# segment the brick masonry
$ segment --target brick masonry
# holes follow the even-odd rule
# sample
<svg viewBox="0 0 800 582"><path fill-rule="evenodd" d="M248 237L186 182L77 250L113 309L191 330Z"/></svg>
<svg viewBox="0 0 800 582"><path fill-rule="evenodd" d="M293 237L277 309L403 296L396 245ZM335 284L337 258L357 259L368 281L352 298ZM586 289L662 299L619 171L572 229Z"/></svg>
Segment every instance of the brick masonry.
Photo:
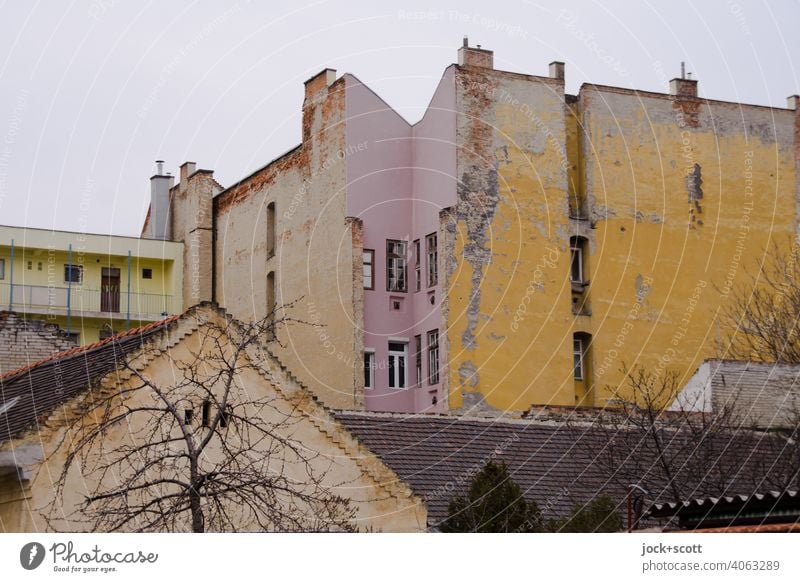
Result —
<svg viewBox="0 0 800 582"><path fill-rule="evenodd" d="M39 320L27 319L16 313L5 311L0 311L0 376L4 374L50 356L55 353L73 348L75 345L58 326Z"/></svg>

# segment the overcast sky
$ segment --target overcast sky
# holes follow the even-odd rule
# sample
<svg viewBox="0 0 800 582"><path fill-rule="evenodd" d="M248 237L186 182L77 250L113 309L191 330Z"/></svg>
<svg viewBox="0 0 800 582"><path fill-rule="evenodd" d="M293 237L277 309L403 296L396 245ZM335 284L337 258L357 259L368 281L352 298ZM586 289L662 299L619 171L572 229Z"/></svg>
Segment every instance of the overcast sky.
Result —
<svg viewBox="0 0 800 582"><path fill-rule="evenodd" d="M785 107L787 95L800 92L798 69L800 0L765 1L723 0L712 2L554 2L517 0L487 2L429 1L395 3L339 1L152 2L117 0L27 2L23 0L0 3L0 224L129 235L138 235L149 200L149 178L154 172L154 159L164 159L173 174L185 159L214 170L217 180L227 186L299 142L303 81L326 66L357 75L411 122L419 120L445 67L454 61L463 35L495 52L495 67L545 76L550 61L565 60L567 91L575 94L583 81L664 92L683 61L698 80L701 97Z"/></svg>

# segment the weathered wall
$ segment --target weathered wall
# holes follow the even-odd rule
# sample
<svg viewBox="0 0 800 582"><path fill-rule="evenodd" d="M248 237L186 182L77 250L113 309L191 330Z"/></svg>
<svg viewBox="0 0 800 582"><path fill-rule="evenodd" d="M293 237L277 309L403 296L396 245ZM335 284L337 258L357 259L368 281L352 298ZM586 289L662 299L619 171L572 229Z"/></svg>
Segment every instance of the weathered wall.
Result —
<svg viewBox="0 0 800 582"><path fill-rule="evenodd" d="M450 403L452 408L524 409L532 403L574 404L571 358L572 315L570 305L567 200L567 166L565 158L565 109L563 80L496 71L478 67L459 67L456 72L458 202L451 229L454 239L448 243L448 324Z"/></svg>
<svg viewBox="0 0 800 582"><path fill-rule="evenodd" d="M67 338L64 332L55 325L49 325L40 320L27 320L21 315L0 310L0 375L31 364L42 359L49 357L58 352L74 348L76 344Z"/></svg>
<svg viewBox="0 0 800 582"><path fill-rule="evenodd" d="M350 409L357 400L356 377L363 377L357 354L354 321L353 239L352 224L345 219L345 141L344 122L345 112L344 79L333 81L327 71L307 81L303 117L303 144L225 191L214 199L215 253L215 300L238 318L246 320L262 319L267 313L267 274L275 272L276 304L293 305L284 315L298 321L281 328L275 350L281 360L329 406ZM267 253L266 209L271 202L276 207L276 244L274 256Z"/></svg>
<svg viewBox="0 0 800 582"><path fill-rule="evenodd" d="M591 317L595 371L595 404L604 405L614 389L625 386L621 366L643 366L652 371L676 370L685 381L706 357L724 356L726 331L716 324L732 288L746 282L745 269L754 267L771 241L789 245L795 229L797 179L794 166L793 111L630 91L585 85L579 98L584 122L585 187L592 218L590 269Z"/></svg>
<svg viewBox="0 0 800 582"><path fill-rule="evenodd" d="M426 509L405 484L373 454L359 445L352 436L289 375L275 361L259 358L260 371L244 369L240 378L252 399L270 398L271 405L261 409L262 419L274 424L276 433L286 440L302 444L302 450L319 454L308 454L313 473L334 493L350 500L359 530L388 531L424 531L426 527ZM54 490L53 480L62 472L65 451L55 446L65 432L62 413L72 415L78 408L80 398L76 398L40 425L40 431L1 447L5 451L33 442L44 444L46 462L31 469L30 479L22 493L15 481L0 480L0 524L8 531L50 531L54 528L64 531L81 530L80 523L58 520L59 511L52 515L57 519L49 524L42 517L49 512ZM174 361L193 361L194 355L211 346L211 342L201 343L202 328L186 317L161 347L169 346L169 355L153 351L142 360L138 372L156 384L166 385L174 384ZM94 487L95 473L80 475L74 465L64 491L64 514L68 515L79 505L83 495ZM294 453L287 448L272 460L283 474L301 483L307 482L306 466L293 460ZM130 442L138 427L133 424L109 431L104 440L105 451L112 451L121 444ZM113 373L101 382L103 389L124 389L130 381L125 374ZM201 316L215 318L215 313L204 312ZM242 529L252 529L252 524L241 523ZM200 409L203 398L199 395L196 410ZM200 422L198 412L195 422Z"/></svg>

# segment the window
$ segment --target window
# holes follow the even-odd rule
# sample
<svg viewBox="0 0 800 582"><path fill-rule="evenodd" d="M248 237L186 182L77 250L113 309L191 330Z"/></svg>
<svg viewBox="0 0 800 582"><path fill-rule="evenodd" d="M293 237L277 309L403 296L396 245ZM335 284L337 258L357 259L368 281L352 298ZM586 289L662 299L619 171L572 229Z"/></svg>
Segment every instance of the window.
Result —
<svg viewBox="0 0 800 582"><path fill-rule="evenodd" d="M143 268L142 271L142 278L145 279L152 279L152 275L153 273L151 268Z"/></svg>
<svg viewBox="0 0 800 582"><path fill-rule="evenodd" d="M374 386L374 379L375 357L374 351L364 351L364 387L371 390Z"/></svg>
<svg viewBox="0 0 800 582"><path fill-rule="evenodd" d="M81 284L83 279L83 265L66 264L64 267L64 281L68 283L70 282L78 284Z"/></svg>
<svg viewBox="0 0 800 582"><path fill-rule="evenodd" d="M43 266L42 262L38 262L37 265L37 269L38 271L42 271L43 270Z"/></svg>
<svg viewBox="0 0 800 582"><path fill-rule="evenodd" d="M210 423L211 403L209 400L205 400L202 407L202 427L208 427Z"/></svg>
<svg viewBox="0 0 800 582"><path fill-rule="evenodd" d="M389 342L389 353L388 364L389 388L401 389L406 388L407 348L407 344L399 342Z"/></svg>
<svg viewBox="0 0 800 582"><path fill-rule="evenodd" d="M266 295L267 305L266 304L267 311L267 315L272 315L275 310L276 306L275 283L275 275L274 271L270 271L267 276L267 284Z"/></svg>
<svg viewBox="0 0 800 582"><path fill-rule="evenodd" d="M407 292L406 242L397 240L387 240L387 259L386 263L387 275L387 291L402 292Z"/></svg>
<svg viewBox="0 0 800 582"><path fill-rule="evenodd" d="M415 290L420 292L421 288L421 251L420 240L418 239L413 242L414 247L415 269Z"/></svg>
<svg viewBox="0 0 800 582"><path fill-rule="evenodd" d="M571 265L570 276L570 281L574 283L585 283L584 265L586 249L586 239L579 237L572 237L570 240Z"/></svg>
<svg viewBox="0 0 800 582"><path fill-rule="evenodd" d="M427 270L427 286L431 287L436 285L438 281L438 261L437 238L437 234L435 233L426 236Z"/></svg>
<svg viewBox="0 0 800 582"><path fill-rule="evenodd" d="M229 416L231 408L229 406L220 414L218 426L221 428L226 428L228 424L229 420Z"/></svg>
<svg viewBox="0 0 800 582"><path fill-rule="evenodd" d="M27 261L27 268L28 270L32 270L32 261Z"/></svg>
<svg viewBox="0 0 800 582"><path fill-rule="evenodd" d="M187 425L191 424L193 417L193 410L189 408L184 410L184 424Z"/></svg>
<svg viewBox="0 0 800 582"><path fill-rule="evenodd" d="M0 259L0 280L4 279L5 277L5 259Z"/></svg>
<svg viewBox="0 0 800 582"><path fill-rule="evenodd" d="M422 368L422 344L421 335L415 335L415 379L417 385L421 386L423 381Z"/></svg>
<svg viewBox="0 0 800 582"><path fill-rule="evenodd" d="M573 340L574 377L575 380L583 381L585 377L584 344L584 339L576 337Z"/></svg>
<svg viewBox="0 0 800 582"><path fill-rule="evenodd" d="M428 385L435 385L439 383L439 357L438 334L438 330L428 331L427 337L428 347Z"/></svg>
<svg viewBox="0 0 800 582"><path fill-rule="evenodd" d="M374 287L374 275L375 271L374 258L374 250L365 249L363 252L363 288L372 290Z"/></svg>
<svg viewBox="0 0 800 582"><path fill-rule="evenodd" d="M270 202L267 207L267 256L271 257L275 254L276 232L276 217L275 202Z"/></svg>

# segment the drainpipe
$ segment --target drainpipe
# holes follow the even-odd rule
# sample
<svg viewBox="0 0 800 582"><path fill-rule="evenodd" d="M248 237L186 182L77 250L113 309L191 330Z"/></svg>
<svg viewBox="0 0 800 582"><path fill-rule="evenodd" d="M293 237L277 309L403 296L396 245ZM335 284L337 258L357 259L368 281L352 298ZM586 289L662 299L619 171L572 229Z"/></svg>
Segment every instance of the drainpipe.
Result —
<svg viewBox="0 0 800 582"><path fill-rule="evenodd" d="M73 276L73 271L74 267L72 263L72 245L70 242L68 252L69 275L68 282L67 309L67 334L69 335L71 331L71 287Z"/></svg>
<svg viewBox="0 0 800 582"><path fill-rule="evenodd" d="M128 253L127 266L127 309L126 330L130 328L130 315L131 293L131 252L129 249Z"/></svg>
<svg viewBox="0 0 800 582"><path fill-rule="evenodd" d="M10 286L9 307L9 311L13 311L12 307L13 303L13 280L14 258L14 239L11 239L10 258Z"/></svg>

